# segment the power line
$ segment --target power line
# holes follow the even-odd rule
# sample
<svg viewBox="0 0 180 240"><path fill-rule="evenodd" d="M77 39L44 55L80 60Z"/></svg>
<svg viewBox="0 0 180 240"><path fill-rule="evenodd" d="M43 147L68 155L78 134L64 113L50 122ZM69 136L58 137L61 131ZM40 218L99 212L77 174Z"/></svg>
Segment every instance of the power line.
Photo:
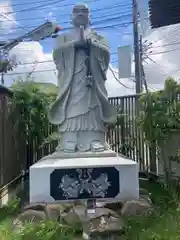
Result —
<svg viewBox="0 0 180 240"><path fill-rule="evenodd" d="M125 27L133 23L131 22L123 22L125 23L121 23L117 24L117 23L112 25L101 27L102 26L96 27L91 28L97 30L102 30L111 29L115 27ZM15 33L5 33L0 35L5 36L14 36L12 35L18 36L14 34L17 34ZM73 28L71 27L67 27L63 29L62 28L61 32L68 30L70 30ZM9 39L9 41L12 40L14 39ZM107 21L109 20L105 20L103 21Z"/></svg>
<svg viewBox="0 0 180 240"><path fill-rule="evenodd" d="M50 3L43 4L38 6L35 6L33 7L20 10L17 10L16 13L18 12L22 13L20 12L28 12L32 11L46 8L48 6L52 6L50 5L54 4L65 1L66 0L58 0L54 1ZM62 6L54 6L57 7L61 7L63 8L69 6L74 6L74 4L65 4ZM102 1L100 0L88 0L83 3L88 3ZM5 14L11 14L15 12L13 12L8 12Z"/></svg>
<svg viewBox="0 0 180 240"><path fill-rule="evenodd" d="M180 50L180 48L176 49L173 49L160 52L153 53L153 52L148 53L148 56L154 55L153 56L155 55L167 53Z"/></svg>
<svg viewBox="0 0 180 240"><path fill-rule="evenodd" d="M100 20L99 21L113 20L117 20L123 18L132 16L131 15L131 13L129 12L124 12L128 14L124 15L122 15L123 13L121 15L106 19ZM106 15L94 17L91 19L97 19L107 17L114 16L114 14L106 14ZM36 25L28 25L30 26L26 26L29 28L35 28L38 26ZM11 30L15 29L16 30L22 28L23 27L15 27L13 28L11 28ZM67 24L71 21L64 21L66 22L61 22L61 24ZM3 29L7 29L7 27L5 28L0 28ZM26 27L25 25L23 28L27 28Z"/></svg>
<svg viewBox="0 0 180 240"><path fill-rule="evenodd" d="M51 4L54 4L65 1L66 0L57 0L55 1L50 2L52 3L49 2L45 4L40 5L29 8L24 9L20 10L17 10L16 13L18 12L22 13L20 12L25 12L29 11L27 12L37 10L40 8L41 9L45 9L43 8ZM8 12L5 14L11 14L15 12L13 12ZM100 1L98 0L93 0L96 1Z"/></svg>
<svg viewBox="0 0 180 240"><path fill-rule="evenodd" d="M16 73L17 72L12 73L8 73L4 75L6 76L15 75L19 75L28 74L32 71L24 71L26 72L22 72ZM43 70L37 70L32 73L45 72L50 72L57 71L57 69L47 69Z"/></svg>
<svg viewBox="0 0 180 240"><path fill-rule="evenodd" d="M48 60L38 61L34 60L36 61L22 63L18 63L17 66L21 66L35 64L40 64L54 62L53 60ZM113 55L118 54L115 52L113 53L110 54Z"/></svg>
<svg viewBox="0 0 180 240"><path fill-rule="evenodd" d="M20 75L27 74L31 73L31 75L37 73L51 72L55 72L54 73L58 70L54 68L51 69L37 70L36 69L33 73L31 69L31 71L20 72L16 73L9 73L5 74L5 76L9 76ZM112 72L113 76L119 84L128 89L134 90L134 88L131 88L122 83L116 76L112 68L109 66L110 71Z"/></svg>
<svg viewBox="0 0 180 240"><path fill-rule="evenodd" d="M44 0L40 0L42 1L35 1L27 2L26 5L30 5L40 3L44 3ZM23 3L19 3L15 4L11 4L11 7L22 6L26 4ZM9 8L9 6L3 6L3 8ZM65 1L66 0L64 0L64 1Z"/></svg>
<svg viewBox="0 0 180 240"><path fill-rule="evenodd" d="M163 32L163 34L159 39L155 41L156 43L160 41L168 41L168 38L171 37L172 39L172 35L175 34L176 34L177 37L177 33L178 33L180 29L179 30L179 26L172 26L170 27L175 28L169 33L171 34L167 34L167 28L161 29L159 29L160 36Z"/></svg>
<svg viewBox="0 0 180 240"><path fill-rule="evenodd" d="M117 31L117 29L122 28L126 27L125 28L131 24L131 21L130 23L120 24L115 24L107 26L101 27L92 27L92 30L100 31L101 33L104 32L109 31L107 32L111 31L115 31L113 30ZM8 42L12 41L16 38L14 37L12 37L8 39ZM64 30L71 30L71 28L67 29ZM22 41L25 42L32 42L30 41ZM9 34L5 34L2 36L7 35ZM45 39L47 40L52 39L48 38L50 39ZM61 31L62 33L62 30Z"/></svg>
<svg viewBox="0 0 180 240"><path fill-rule="evenodd" d="M156 45L149 48L149 49L152 48L166 47L175 45L179 45L180 43L180 42L176 42L172 43L160 45L157 45L156 47ZM153 43L152 42L152 44L153 44Z"/></svg>
<svg viewBox="0 0 180 240"><path fill-rule="evenodd" d="M18 75L27 74L31 72L31 70L28 71L20 72L15 73L17 72L10 73L6 73L5 76L16 75ZM52 68L52 69L36 70L32 73L44 72L57 71L57 69L56 68Z"/></svg>
<svg viewBox="0 0 180 240"><path fill-rule="evenodd" d="M20 24L16 22L15 20L10 17L8 15L5 14L4 13L0 14L1 19L3 17L4 18L5 22L9 22L9 21L12 21L14 23L19 26L18 28L24 29L24 27ZM1 27L1 29L5 29ZM3 20L2 20L3 21ZM7 27L6 28L7 28ZM17 28L17 27L16 27Z"/></svg>
<svg viewBox="0 0 180 240"><path fill-rule="evenodd" d="M117 4L113 6L112 7L112 3L111 5L106 5L108 6L104 7L93 9L92 8L91 13L94 12L108 10L110 9L111 10L114 8L131 7L131 5L129 4ZM37 20L44 20L44 17L35 17L29 18L30 17L26 18L22 18L18 19L18 21L22 21ZM67 14L58 14L58 17L67 16ZM67 5L62 5L64 6L55 6L59 8L62 7L62 8ZM86 1L86 3L89 2L94 2L91 0L90 1ZM74 4L69 4L72 6L74 6ZM101 0L97 0L95 1L99 1ZM12 20L7 20L10 21ZM128 10L127 8L126 10Z"/></svg>
<svg viewBox="0 0 180 240"><path fill-rule="evenodd" d="M122 83L116 76L112 68L109 66L110 71L112 72L113 76L119 84L128 89L134 90L134 88L131 88Z"/></svg>

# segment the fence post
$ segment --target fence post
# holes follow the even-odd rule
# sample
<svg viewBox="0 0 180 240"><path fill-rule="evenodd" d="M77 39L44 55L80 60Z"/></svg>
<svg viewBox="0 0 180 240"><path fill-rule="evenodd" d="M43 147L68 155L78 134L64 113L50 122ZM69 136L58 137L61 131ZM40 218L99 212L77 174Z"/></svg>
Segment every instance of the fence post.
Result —
<svg viewBox="0 0 180 240"><path fill-rule="evenodd" d="M121 123L120 127L121 131L121 137L120 135L121 139L121 146L125 147L125 141L126 143L125 138L125 115L124 102L124 98L121 98L120 106L122 118L121 119ZM125 152L122 153L125 154Z"/></svg>
<svg viewBox="0 0 180 240"><path fill-rule="evenodd" d="M150 146L149 149L149 153L150 157L149 161L150 171L154 173L157 173L157 167L156 160L157 156L156 151L156 143L157 142L153 141Z"/></svg>

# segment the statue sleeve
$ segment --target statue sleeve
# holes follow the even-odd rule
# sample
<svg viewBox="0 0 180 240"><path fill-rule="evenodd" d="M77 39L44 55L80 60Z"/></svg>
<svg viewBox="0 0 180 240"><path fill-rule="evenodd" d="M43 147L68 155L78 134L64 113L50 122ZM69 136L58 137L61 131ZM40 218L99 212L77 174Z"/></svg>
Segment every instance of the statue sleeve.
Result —
<svg viewBox="0 0 180 240"><path fill-rule="evenodd" d="M64 87L67 83L68 82L67 79L70 79L70 73L69 66L71 70L72 68L73 70L74 59L73 55L74 49L74 42L72 41L68 41L68 34L66 33L67 34L62 34L57 37L55 45L53 52L53 59L56 66L56 68L58 72L58 84L59 88L63 89L63 85Z"/></svg>
<svg viewBox="0 0 180 240"><path fill-rule="evenodd" d="M110 56L109 45L107 41L103 36L99 35L97 35L95 40L92 43L92 47L94 50L96 56L99 61L104 76L106 76L106 75L108 68L110 60Z"/></svg>
<svg viewBox="0 0 180 240"><path fill-rule="evenodd" d="M93 44L96 48L97 47L106 52L109 53L109 45L107 40L102 36L98 35L97 39L93 42Z"/></svg>
<svg viewBox="0 0 180 240"><path fill-rule="evenodd" d="M67 37L66 34L62 34L58 36L56 40L55 46L53 52L53 59L56 65L58 71L62 71L65 67L65 59L64 52L66 49L73 48L74 46L74 41L67 41Z"/></svg>

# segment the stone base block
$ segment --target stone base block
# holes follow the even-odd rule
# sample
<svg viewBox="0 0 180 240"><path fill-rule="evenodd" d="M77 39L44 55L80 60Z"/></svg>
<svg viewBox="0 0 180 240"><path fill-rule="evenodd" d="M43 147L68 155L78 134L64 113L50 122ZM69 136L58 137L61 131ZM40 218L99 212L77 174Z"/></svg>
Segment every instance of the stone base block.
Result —
<svg viewBox="0 0 180 240"><path fill-rule="evenodd" d="M118 199L123 201L139 199L139 168L137 163L121 156L101 157L96 156L90 157L73 158L57 159L49 158L45 160L37 162L37 163L30 167L30 203L36 203L40 202L46 203L69 202L78 200L95 199L103 200L104 199Z"/></svg>

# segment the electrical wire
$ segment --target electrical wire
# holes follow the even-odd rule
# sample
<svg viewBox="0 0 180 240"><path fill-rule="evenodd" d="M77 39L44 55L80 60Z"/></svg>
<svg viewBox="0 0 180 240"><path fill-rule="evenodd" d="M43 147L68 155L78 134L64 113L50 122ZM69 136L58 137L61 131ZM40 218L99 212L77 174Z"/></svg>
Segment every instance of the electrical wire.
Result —
<svg viewBox="0 0 180 240"><path fill-rule="evenodd" d="M38 70L32 71L33 70L29 71L16 73L6 73L5 76L9 76L20 75L29 74L29 72L31 77L32 75L33 74L39 73L50 72L54 72L54 74L56 73L57 69L53 68L53 69ZM131 88L122 83L116 76L112 68L109 66L110 71L112 72L113 76L118 83L124 87L128 89L134 90L134 88Z"/></svg>
<svg viewBox="0 0 180 240"><path fill-rule="evenodd" d="M180 42L176 41L178 42L171 43L160 45L158 45L152 46L153 43L151 43L151 47L150 47L146 50L152 49L150 48L155 48L166 47L175 45L179 45L180 43Z"/></svg>
<svg viewBox="0 0 180 240"><path fill-rule="evenodd" d="M111 72L113 75L113 76L119 84L128 89L134 90L134 88L131 88L122 83L116 76L112 68L109 66L109 68Z"/></svg>
<svg viewBox="0 0 180 240"><path fill-rule="evenodd" d="M44 3L44 0L40 0L42 1L36 1L26 2L25 4L23 3L19 3L11 4L11 7L21 6L28 5L36 4L40 3ZM3 6L3 8L9 8L9 6ZM64 1L65 1L66 0L64 0ZM51 2L50 1L50 3L51 3Z"/></svg>
<svg viewBox="0 0 180 240"><path fill-rule="evenodd" d="M180 48L176 48L178 49L173 49L160 52L153 53L153 52L148 53L148 56L152 56L153 55L154 56L155 55L167 53L180 50Z"/></svg>
<svg viewBox="0 0 180 240"><path fill-rule="evenodd" d="M18 63L17 62L16 67L21 66L30 65L37 64L52 63L55 61L51 60L46 60L40 61L34 60L36 61L22 63ZM111 53L111 55L114 55L118 53L116 53ZM115 73L117 73L116 71Z"/></svg>
<svg viewBox="0 0 180 240"><path fill-rule="evenodd" d="M46 60L40 61L34 60L36 61L21 63L17 63L17 66L21 66L35 64L35 63L38 64L51 63L55 61L51 60ZM116 51L115 53L111 53L111 55L113 55L117 54Z"/></svg>
<svg viewBox="0 0 180 240"><path fill-rule="evenodd" d="M180 29L178 25L178 27L176 26L171 27L173 26L170 27L173 28L173 27L176 29L169 29L170 31L170 33L168 33L168 29L167 28L159 29L158 31L158 35L159 35L161 36L157 38L159 39L153 42L156 43L157 43L161 41L170 41L168 40L173 38L171 37L175 34L176 34L175 36L179 35L180 33Z"/></svg>
<svg viewBox="0 0 180 240"><path fill-rule="evenodd" d="M35 6L33 7L20 10L17 10L16 13L23 12L28 12L32 11L46 8L48 6L52 6L50 5L54 4L65 1L66 0L57 0L55 1L51 1L51 3L44 4L37 6ZM53 6L57 8L59 7L63 7L62 8L69 6L73 6L76 4L72 4L72 3L70 4L64 4L63 6L59 5L61 6ZM102 0L86 0L88 1L84 1L84 3L98 2ZM15 12L13 12L8 12L5 14L11 14Z"/></svg>
<svg viewBox="0 0 180 240"><path fill-rule="evenodd" d="M33 72L32 71L31 69L31 71L17 72L10 73L6 73L5 76L18 75L29 74L30 72L32 76L32 73L38 73L49 72L54 72L55 71L56 73L57 69L56 68L52 68L52 69L36 70Z"/></svg>
<svg viewBox="0 0 180 240"><path fill-rule="evenodd" d="M40 0L42 1L35 1L27 2L26 5L38 4L39 3L44 3L44 0ZM16 4L11 4L11 7L20 6L24 6L24 3L14 3ZM9 8L9 6L3 6L3 8ZM62 0L65 1L67 0ZM50 3L51 3L51 2L50 1Z"/></svg>
<svg viewBox="0 0 180 240"><path fill-rule="evenodd" d="M22 63L18 63L17 66L21 66L35 64L35 63L38 64L51 63L55 61L51 60L46 60L40 61L34 60L36 61ZM114 55L118 53L116 53L111 53L111 55Z"/></svg>
<svg viewBox="0 0 180 240"><path fill-rule="evenodd" d="M131 22L123 22L125 23L113 24L108 26L108 25L103 27L99 26L99 27L91 27L93 28L91 29L98 30L102 30L111 29L115 27L125 27L133 23ZM16 33L3 33L5 34L0 34L3 36L17 36ZM73 29L73 27L67 27L63 29L60 31L62 32ZM102 20L102 22L105 21L109 21L107 20ZM11 39L13 38L9 39L9 41L14 39ZM95 24L91 25L93 26ZM33 30L32 28L31 30Z"/></svg>
<svg viewBox="0 0 180 240"><path fill-rule="evenodd" d="M4 74L4 76L19 75L28 74L32 71L25 71L23 72L19 72L15 73L17 72L12 73L8 73ZM54 69L51 69L37 70L32 73L39 73L42 72L40 73L46 72L50 72L57 71L57 69L53 68Z"/></svg>
<svg viewBox="0 0 180 240"><path fill-rule="evenodd" d="M51 6L49 5L54 4L65 1L66 0L55 0L57 1L52 1L45 4L43 4L29 8L24 9L20 10L17 10L16 13L26 12L29 11L27 12L41 9L44 9L44 7ZM8 12L5 14L12 14L15 12ZM100 1L98 0L93 0L96 1Z"/></svg>
<svg viewBox="0 0 180 240"><path fill-rule="evenodd" d="M7 22L11 21L20 27L18 27L19 29L20 28L24 30L26 29L22 26L22 25L18 23L13 19L12 19L7 15L3 13L0 14L1 19L2 17L6 20L4 21ZM6 29L7 29L7 27L5 28L1 27L1 30ZM17 27L16 26L15 30L17 28Z"/></svg>
<svg viewBox="0 0 180 240"><path fill-rule="evenodd" d="M166 40L166 42L170 41L175 38L178 38L179 40L180 35L180 25L178 24L174 24L176 25L170 25L163 28L158 29L158 35L160 35L160 37L158 37L158 40L154 41L153 44L155 43L155 44L161 41L165 42ZM176 41L172 43L172 44L177 42L178 40L176 40ZM162 34L163 32L163 36ZM156 31L157 33L157 30Z"/></svg>
<svg viewBox="0 0 180 240"><path fill-rule="evenodd" d="M101 16L93 17L92 20L95 19L96 19L107 17L111 17L107 19L98 20L101 21L106 21L106 20L108 21L113 20L117 20L123 18L132 16L131 15L131 13L129 12L125 12L127 13L126 15L124 14L125 15L122 14L118 16L114 16L114 14L108 14ZM29 26L25 26L22 28L28 28L26 27L31 28L35 28L38 26L36 25L27 25ZM69 24L71 22L69 21L63 21L65 22L61 22L61 25L65 24ZM11 30L15 29L16 30L21 28L23 27L13 27L15 28L11 28ZM1 30L6 29L7 29L7 27L5 28L2 27ZM100 22L96 22L94 23L98 23Z"/></svg>
<svg viewBox="0 0 180 240"><path fill-rule="evenodd" d="M30 70L30 71L19 72L15 73L17 72L11 73L6 73L5 76L14 75L18 75L27 74L31 73L32 76L32 72L36 73L40 72L44 72L57 71L57 69L55 68L51 69L37 70L36 71L34 70L35 71ZM23 63L18 63L17 66L29 65L33 65L33 69L35 69L35 66L36 68L38 64L47 63L53 62L53 60L47 60L45 61L35 61ZM109 68L113 74L113 75L120 84L127 88L132 89L126 86L122 83L121 83L119 79L118 80L112 68L109 65ZM111 55L118 54L116 53L111 53Z"/></svg>
<svg viewBox="0 0 180 240"><path fill-rule="evenodd" d="M129 11L130 9L131 11L131 5L129 4L118 4L114 5L110 4L111 5L108 5L104 7L93 9L92 8L91 13L96 12L107 10L111 10L115 8L117 9L118 8L126 7L126 10L128 10L127 7L130 7ZM18 21L22 21L37 20L44 20L44 17L35 17L29 18L30 17L26 18L22 18L18 19ZM67 16L67 12L66 14L58 14L58 18L59 17ZM65 6L63 5L64 6L58 6L63 8ZM70 4L73 6L74 6L74 4ZM92 0L90 1L93 2ZM86 3L88 2L87 0ZM118 11L120 10L119 8ZM99 1L101 0L97 0ZM9 21L11 21L10 19Z"/></svg>

